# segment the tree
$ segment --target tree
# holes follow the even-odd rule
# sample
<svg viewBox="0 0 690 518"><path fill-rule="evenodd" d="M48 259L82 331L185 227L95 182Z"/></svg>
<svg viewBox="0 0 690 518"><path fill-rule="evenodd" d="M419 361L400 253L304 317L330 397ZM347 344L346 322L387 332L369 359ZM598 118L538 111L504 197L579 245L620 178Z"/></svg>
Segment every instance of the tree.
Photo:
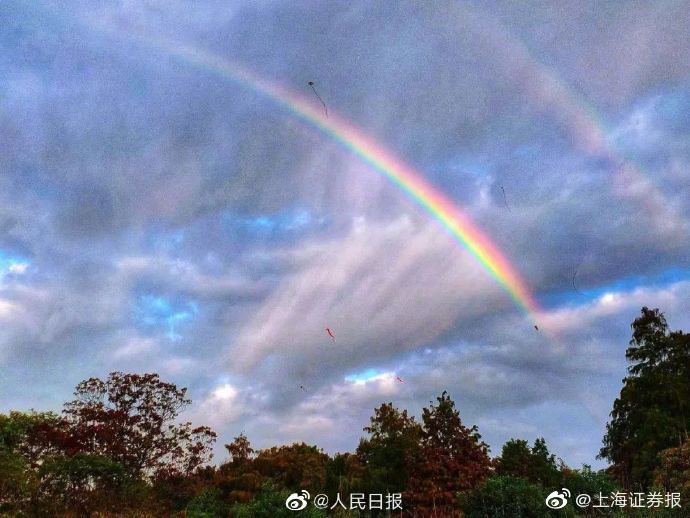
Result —
<svg viewBox="0 0 690 518"><path fill-rule="evenodd" d="M584 494L590 495L594 499L598 495L609 495L621 489L605 470L593 471L589 465L583 465L581 470L566 468L563 469L563 483L555 488L546 488L548 493L553 489L564 487L569 489L573 498L577 495ZM568 505L562 512L564 514L572 508L576 516L600 516L605 513L602 508L595 508L590 506L583 509L575 507L572 498ZM611 515L620 516L612 511ZM656 511L653 516L659 516ZM631 516L627 514L624 516Z"/></svg>
<svg viewBox="0 0 690 518"><path fill-rule="evenodd" d="M542 486L531 483L524 479L507 476L495 476L488 479L484 484L473 490L460 495L459 502L465 518L510 517L533 518L547 518L553 516L563 516L557 511L551 511L545 504L545 499L548 492Z"/></svg>
<svg viewBox="0 0 690 518"><path fill-rule="evenodd" d="M286 500L290 496L290 492L286 490L279 490L272 482L268 482L263 485L261 490L257 497L249 503L245 504L236 504L232 509L232 516L235 518L291 518L298 515L302 517L311 518L325 518L325 512L314 507L310 504L298 513L286 507Z"/></svg>
<svg viewBox="0 0 690 518"><path fill-rule="evenodd" d="M371 494L370 487L370 483L365 482L366 474L365 468L362 465L358 455L349 453L336 453L329 461L327 469L326 492L328 494L330 501L335 501L336 494L340 494L342 499L349 498L350 494L355 492Z"/></svg>
<svg viewBox="0 0 690 518"><path fill-rule="evenodd" d="M307 490L311 493L321 492L325 489L329 456L317 447L308 445L304 443L296 443L288 446L274 447L260 451L254 460L253 466L262 476L271 480L277 487L294 491Z"/></svg>
<svg viewBox="0 0 690 518"><path fill-rule="evenodd" d="M672 448L662 451L660 455L661 459L660 465L655 472L655 483L669 492L679 492L684 495L690 494L690 441L686 441L682 446L676 448Z"/></svg>
<svg viewBox="0 0 690 518"><path fill-rule="evenodd" d="M118 508L118 502L128 501L124 496L128 478L123 466L107 457L80 453L72 456L60 455L46 458L39 468L39 476L41 480L41 490L51 501L51 505L66 512L73 510L84 516L97 510L103 512L115 512Z"/></svg>
<svg viewBox="0 0 690 518"><path fill-rule="evenodd" d="M408 416L407 410L400 411L394 407L392 403L384 403L374 411L374 415L370 419L370 425L363 429L370 435L367 439L361 439L356 454L364 470L368 493L392 493L404 491L409 478L409 472L411 459L416 456L422 434L422 427L415 421L414 417Z"/></svg>
<svg viewBox="0 0 690 518"><path fill-rule="evenodd" d="M186 397L186 390L161 381L157 374L133 374L113 373L104 381L93 377L77 385L74 400L66 404L62 416L49 413L31 413L12 412L8 415L0 414L0 514L41 516L106 514L123 513L135 508L140 514L150 503L157 513L183 509L194 496L199 495L212 477L201 465L210 458L210 448L216 434L206 427L192 428L190 423L177 423L179 412L191 402Z"/></svg>
<svg viewBox="0 0 690 518"><path fill-rule="evenodd" d="M612 471L625 487L646 490L652 482L654 470L660 465L660 451L679 446L688 439L690 424L690 336L680 331L670 333L664 315L657 309L643 307L640 316L632 324L632 339L625 355L629 362L628 375L624 380L620 395L614 403L600 456L613 462Z"/></svg>
<svg viewBox="0 0 690 518"><path fill-rule="evenodd" d="M238 466L244 465L252 459L254 452L247 437L242 432L239 436L235 437L232 443L224 445L228 451L231 458L230 462Z"/></svg>
<svg viewBox="0 0 690 518"><path fill-rule="evenodd" d="M415 508L419 515L456 516L458 493L472 489L481 484L490 475L492 462L489 458L487 445L483 442L476 426L469 428L464 426L452 400L445 391L437 399L437 405L423 409L423 428L420 448L414 461L408 488L405 494L405 501Z"/></svg>
<svg viewBox="0 0 690 518"><path fill-rule="evenodd" d="M254 464L255 451L251 446L250 441L243 433L234 438L233 442L225 445L230 455L230 460L222 464L217 471L215 483L219 490L222 498L230 503L249 503L259 491L265 478L257 470Z"/></svg>
<svg viewBox="0 0 690 518"><path fill-rule="evenodd" d="M8 415L0 414L0 512L16 511L24 507L31 499L35 500L38 496L39 479L36 470L41 463L45 455L54 451L50 443L44 440L45 431L53 429L61 422L59 417L53 413L21 412L12 411Z"/></svg>
<svg viewBox="0 0 690 518"><path fill-rule="evenodd" d="M527 441L512 439L504 444L501 455L497 460L496 467L496 474L520 478L547 487L557 487L560 483L562 476L556 464L555 456L550 454L544 438L536 439L532 448L528 445Z"/></svg>
<svg viewBox="0 0 690 518"><path fill-rule="evenodd" d="M64 414L69 425L71 442L68 454L79 452L107 457L121 465L129 475L152 478L178 473L191 473L211 458L211 446L217 435L206 426L192 428L191 423L175 423L180 411L192 402L186 398L186 388L178 389L174 384L162 382L157 374L127 374L113 371L105 381L95 378L80 382L75 391L76 399L66 404Z"/></svg>
<svg viewBox="0 0 690 518"><path fill-rule="evenodd" d="M221 497L218 489L210 489L195 497L188 504L185 515L188 518L218 518L227 517L230 511L230 507Z"/></svg>

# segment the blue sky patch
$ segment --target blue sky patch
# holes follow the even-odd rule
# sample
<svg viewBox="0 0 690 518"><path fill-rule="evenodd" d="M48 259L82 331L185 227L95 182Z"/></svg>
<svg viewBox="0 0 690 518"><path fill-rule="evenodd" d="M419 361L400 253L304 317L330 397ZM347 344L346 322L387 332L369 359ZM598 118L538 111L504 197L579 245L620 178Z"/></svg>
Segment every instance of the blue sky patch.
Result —
<svg viewBox="0 0 690 518"><path fill-rule="evenodd" d="M541 299L545 308L553 308L565 305L575 304L579 305L599 298L607 293L621 293L630 292L638 288L662 288L680 282L690 280L690 270L678 268L672 268L655 274L631 276L627 276L606 284L590 288L583 288L576 282L579 292L572 289L546 295Z"/></svg>
<svg viewBox="0 0 690 518"><path fill-rule="evenodd" d="M383 372L378 370L374 368L370 368L363 371L346 376L344 380L351 382L365 382L380 376Z"/></svg>
<svg viewBox="0 0 690 518"><path fill-rule="evenodd" d="M149 295L142 295L138 300L135 311L137 320L146 327L156 329L160 329L164 330L167 337L172 341L176 341L182 338L178 331L181 324L191 321L198 314L198 305L194 302L174 302L164 297Z"/></svg>
<svg viewBox="0 0 690 518"><path fill-rule="evenodd" d="M0 251L0 280L7 274L19 274L23 273L29 265L28 261L20 257L13 256Z"/></svg>

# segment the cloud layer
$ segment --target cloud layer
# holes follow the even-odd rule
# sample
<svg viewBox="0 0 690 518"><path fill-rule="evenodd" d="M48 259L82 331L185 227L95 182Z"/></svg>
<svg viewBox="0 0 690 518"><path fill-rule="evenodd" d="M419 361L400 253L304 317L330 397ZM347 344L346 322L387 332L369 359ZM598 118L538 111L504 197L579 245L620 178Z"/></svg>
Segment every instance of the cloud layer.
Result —
<svg viewBox="0 0 690 518"><path fill-rule="evenodd" d="M457 3L441 4L236 2L85 2L68 10L60 2L4 2L0 8L0 158L0 408L59 408L79 380L115 370L154 371L191 391L190 418L212 425L226 443L243 430L258 447L303 440L334 450L353 450L375 406L389 400L416 413L444 389L450 391L467 422L477 424L496 454L507 438L543 436L568 464L593 463L610 409L624 375L629 326L643 304L662 308L673 328L690 328L690 202L690 60L688 3L567 6ZM133 30L214 53L309 97L308 81L314 81L327 105L418 171L477 222L521 273L545 309L538 333L473 257L400 191L351 153L256 92L126 36Z"/></svg>

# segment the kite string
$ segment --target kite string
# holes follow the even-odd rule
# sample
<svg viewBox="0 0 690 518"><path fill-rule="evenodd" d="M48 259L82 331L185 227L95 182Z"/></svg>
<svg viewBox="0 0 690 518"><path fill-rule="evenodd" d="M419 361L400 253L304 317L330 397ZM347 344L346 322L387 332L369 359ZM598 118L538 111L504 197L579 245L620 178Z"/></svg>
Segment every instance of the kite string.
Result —
<svg viewBox="0 0 690 518"><path fill-rule="evenodd" d="M314 81L309 81L308 83L312 90L323 106L325 111L326 116L328 119L328 110L327 106L323 100L318 93L314 85Z"/></svg>

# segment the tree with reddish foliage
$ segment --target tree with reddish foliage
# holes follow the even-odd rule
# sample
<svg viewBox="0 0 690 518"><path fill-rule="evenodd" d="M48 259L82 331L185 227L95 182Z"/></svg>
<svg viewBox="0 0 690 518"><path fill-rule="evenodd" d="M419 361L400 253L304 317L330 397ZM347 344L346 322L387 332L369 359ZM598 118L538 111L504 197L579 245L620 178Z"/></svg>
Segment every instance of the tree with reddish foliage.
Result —
<svg viewBox="0 0 690 518"><path fill-rule="evenodd" d="M665 488L667 492L679 492L684 495L690 494L690 441L686 441L681 446L664 450L660 454L660 465L655 472L655 483L659 486Z"/></svg>
<svg viewBox="0 0 690 518"><path fill-rule="evenodd" d="M254 456L254 449L252 448L247 436L242 433L239 436L235 437L232 443L224 445L231 457L230 461L233 465L240 466L246 464Z"/></svg>
<svg viewBox="0 0 690 518"><path fill-rule="evenodd" d="M233 504L249 502L258 494L266 481L270 481L279 490L287 489L293 492L305 489L314 494L325 491L330 459L320 448L303 443L274 447L256 452L252 449L247 437L242 434L226 445L232 459L219 467L216 481L220 497Z"/></svg>
<svg viewBox="0 0 690 518"><path fill-rule="evenodd" d="M219 466L216 478L216 483L221 497L231 504L238 503L247 503L260 491L264 478L256 469L253 463L255 456L255 451L251 446L249 439L243 434L239 434L231 443L224 445L230 455L230 460Z"/></svg>
<svg viewBox="0 0 690 518"><path fill-rule="evenodd" d="M455 404L445 390L437 400L438 405L423 409L423 424L421 447L411 466L412 471L407 490L403 501L407 507L412 507L418 516L442 516L447 517L459 515L458 506L458 493L478 487L491 473L492 463L488 455L488 447L482 440L476 426L468 428L462 424L459 413L455 408Z"/></svg>
<svg viewBox="0 0 690 518"><path fill-rule="evenodd" d="M192 402L186 398L186 388L178 389L174 384L162 382L157 374L126 374L113 371L106 380L91 378L80 383L75 390L76 399L66 404L64 413L68 426L68 440L65 444L66 454L85 453L106 457L121 465L128 474L138 477L153 478L182 473L191 473L211 458L211 446L217 435L206 426L192 428L191 423L176 423L179 412Z"/></svg>
<svg viewBox="0 0 690 518"><path fill-rule="evenodd" d="M313 492L321 491L325 487L329 457L320 448L302 443L293 443L295 444L269 448L259 451L253 463L256 470L263 476L272 480L278 487L296 491L303 489Z"/></svg>

